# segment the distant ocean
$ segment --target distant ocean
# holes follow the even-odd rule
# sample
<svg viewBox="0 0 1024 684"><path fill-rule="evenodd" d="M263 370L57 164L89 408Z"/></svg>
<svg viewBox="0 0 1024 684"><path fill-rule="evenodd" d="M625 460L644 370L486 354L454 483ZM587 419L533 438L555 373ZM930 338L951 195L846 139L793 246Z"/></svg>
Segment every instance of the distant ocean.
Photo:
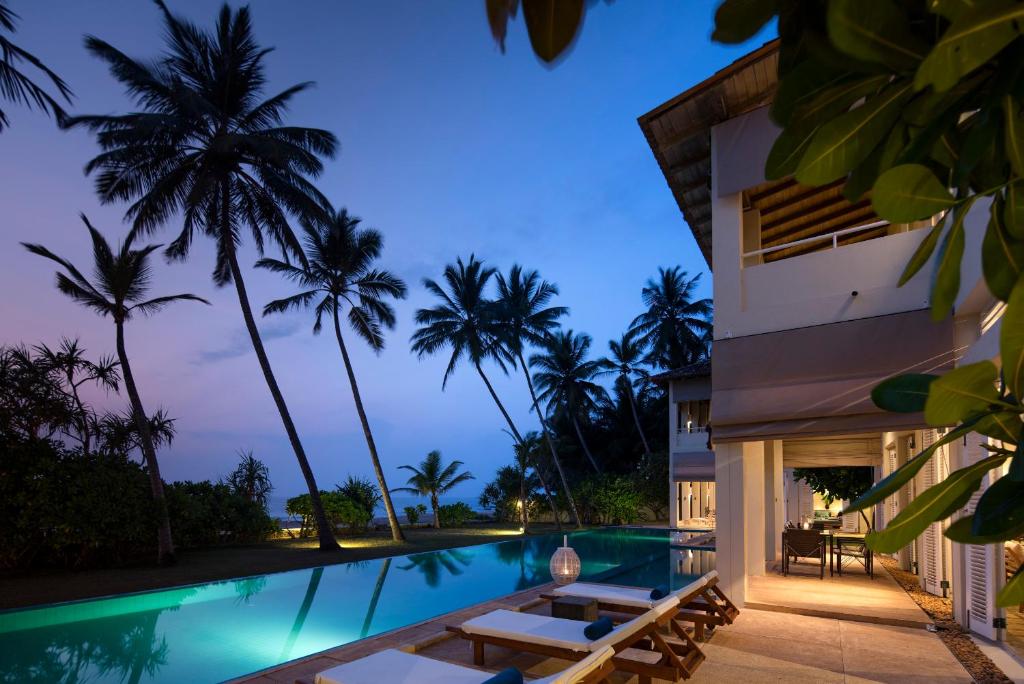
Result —
<svg viewBox="0 0 1024 684"><path fill-rule="evenodd" d="M429 499L425 497L420 497L404 494L392 495L392 502L400 520L404 521L403 507L413 505L420 503L428 507L427 517L431 515ZM285 511L287 499L298 494L289 495L271 495L268 504L269 513L272 517L286 520L288 517ZM492 512L479 505L478 497L440 496L439 500L442 505L461 502L466 504L475 511L488 513ZM386 522L386 511L381 503L375 512L375 522L380 523Z"/></svg>

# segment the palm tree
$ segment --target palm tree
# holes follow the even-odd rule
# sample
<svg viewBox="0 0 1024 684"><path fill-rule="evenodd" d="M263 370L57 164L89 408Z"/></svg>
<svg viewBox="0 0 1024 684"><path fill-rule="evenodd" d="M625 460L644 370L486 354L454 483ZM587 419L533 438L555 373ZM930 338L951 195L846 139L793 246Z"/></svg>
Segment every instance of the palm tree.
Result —
<svg viewBox="0 0 1024 684"><path fill-rule="evenodd" d="M114 321L116 333L116 350L149 477L152 495L158 512L158 561L162 564L172 564L175 558L169 519L150 421L143 405L130 365L125 345L124 325L135 314L152 315L174 301L196 301L209 304L206 300L192 294L180 294L144 299L150 284L151 272L148 257L161 245L149 245L141 249L132 249L133 235L129 235L115 252L83 214L82 219L91 234L93 249L95 284L86 278L71 262L58 256L41 245L22 243L30 252L54 261L65 270L57 273L57 288L73 300Z"/></svg>
<svg viewBox="0 0 1024 684"><path fill-rule="evenodd" d="M670 269L660 268L657 280L651 278L642 291L642 298L647 310L632 321L629 333L633 335L637 344L648 351L646 362L650 365L668 369L678 368L700 360L706 348L705 335L711 326L712 303L710 299L694 299L694 292L699 282L701 273L689 279L686 272L677 266Z"/></svg>
<svg viewBox="0 0 1024 684"><path fill-rule="evenodd" d="M237 256L243 234L248 230L259 253L267 240L301 262L302 249L288 222L288 213L302 220L314 220L328 211L329 203L309 180L322 173L321 157L333 157L338 140L325 130L281 125L291 99L312 84L301 83L263 100L266 51L254 39L248 7L233 12L225 3L212 34L171 14L161 0L156 0L165 19L167 53L154 61L132 59L99 38L87 37L86 49L105 62L142 111L121 115L80 116L69 119L69 126L84 126L96 132L102 153L87 164L86 173L97 172L96 189L101 202L131 201L127 214L134 233L148 234L181 213L184 227L165 252L170 259L186 259L197 230L217 244L213 280L219 287L233 282L252 345L307 486L318 527L321 551L339 548L323 509L316 481L267 355L252 312Z"/></svg>
<svg viewBox="0 0 1024 684"><path fill-rule="evenodd" d="M48 114L52 113L59 124L65 120L66 114L57 98L53 97L42 87L33 81L31 77L22 71L21 64L26 64L40 72L56 89L65 102L70 103L72 94L70 88L58 75L43 64L40 59L11 42L3 32L12 33L16 31L15 23L19 16L9 8L6 0L0 0L0 97L7 101L25 106L30 109L37 108ZM4 111L0 108L0 132L10 124Z"/></svg>
<svg viewBox="0 0 1024 684"><path fill-rule="evenodd" d="M541 389L540 399L547 402L549 413L556 408L565 412L570 419L584 452L597 473L601 470L589 448L580 427L579 418L589 414L596 408L597 400L604 395L604 389L592 381L600 370L599 362L586 359L591 343L590 335L576 334L571 330L563 332L557 332L547 338L542 348L544 352L532 355L529 360L530 367L536 369L534 380Z"/></svg>
<svg viewBox="0 0 1024 684"><path fill-rule="evenodd" d="M557 285L541 279L536 270L525 272L517 263L510 270L507 278L501 273L497 273L498 295L497 304L500 318L503 324L503 343L522 368L530 394L533 410L537 413L545 439L577 527L583 527L565 474L543 412L540 407L530 372L523 354L526 345L540 345L553 330L559 327L558 319L568 313L568 307L547 306L552 297L558 294Z"/></svg>
<svg viewBox="0 0 1024 684"><path fill-rule="evenodd" d="M640 421L636 398L633 390L635 383L645 383L650 376L649 372L640 366L643 356L643 348L637 344L632 334L627 331L618 341L614 340L609 341L610 356L598 359L599 375L615 374L629 401L631 412L643 445L645 454L651 454L651 449Z"/></svg>
<svg viewBox="0 0 1024 684"><path fill-rule="evenodd" d="M374 263L380 257L383 241L381 233L373 228L359 229L360 219L351 215L343 208L326 221L304 223L306 260L301 266L277 259L263 258L255 265L281 274L299 285L302 291L289 297L271 302L264 307L264 315L315 304L314 334L320 333L323 313L330 314L367 446L382 494L394 541L405 541L390 495L347 348L342 333L340 318L344 310L351 329L377 353L384 349L384 329L394 329L395 313L387 298L404 299L407 291L405 283L390 272L375 267Z"/></svg>
<svg viewBox="0 0 1024 684"><path fill-rule="evenodd" d="M458 258L455 265L447 264L443 276L449 291L432 279L424 279L424 287L442 301L437 307L417 310L415 320L421 326L412 337L412 350L421 358L451 347L452 353L443 378L442 389L463 356L474 366L507 423L516 443L522 443L522 437L483 370L482 363L486 360L493 360L507 374L507 364L516 361L502 342L504 333L498 307L485 296L486 286L496 271L470 255L467 263ZM557 526L561 528L560 518L553 498L540 469L535 466Z"/></svg>
<svg viewBox="0 0 1024 684"><path fill-rule="evenodd" d="M446 493L459 484L475 478L469 471L458 472L459 468L464 465L462 461L456 460L443 467L440 450L433 450L427 454L426 458L420 463L418 468L410 465L403 465L398 468L410 471L414 474L408 479L407 486L394 489L393 492L405 492L429 497L433 513L433 524L435 528L440 528L439 508L439 496Z"/></svg>
<svg viewBox="0 0 1024 684"><path fill-rule="evenodd" d="M266 510L269 495L273 488L271 483L269 469L265 463L255 458L251 450L245 451L241 449L238 453L240 460L238 466L227 478L227 482L233 491L243 496L250 501L258 504Z"/></svg>

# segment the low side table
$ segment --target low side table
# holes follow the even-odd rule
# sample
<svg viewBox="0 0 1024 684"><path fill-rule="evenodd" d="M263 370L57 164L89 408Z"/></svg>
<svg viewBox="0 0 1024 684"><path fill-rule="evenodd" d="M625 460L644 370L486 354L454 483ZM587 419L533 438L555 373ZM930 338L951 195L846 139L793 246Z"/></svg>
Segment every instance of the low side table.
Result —
<svg viewBox="0 0 1024 684"><path fill-rule="evenodd" d="M551 607L551 613L552 617L592 622L598 619L598 601L590 598L571 596L561 596L552 600Z"/></svg>

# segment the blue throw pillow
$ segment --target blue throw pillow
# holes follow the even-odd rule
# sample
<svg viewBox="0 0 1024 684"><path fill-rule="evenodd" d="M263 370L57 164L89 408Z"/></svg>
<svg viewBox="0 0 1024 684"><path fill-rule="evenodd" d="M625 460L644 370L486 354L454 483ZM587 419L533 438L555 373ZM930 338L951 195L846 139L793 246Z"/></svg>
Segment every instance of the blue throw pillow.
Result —
<svg viewBox="0 0 1024 684"><path fill-rule="evenodd" d="M606 617L602 617L597 620L587 625L584 629L584 636L591 641L599 639L611 632L614 626L610 618Z"/></svg>
<svg viewBox="0 0 1024 684"><path fill-rule="evenodd" d="M484 684L523 684L524 681L522 673L514 667L509 667L484 681Z"/></svg>
<svg viewBox="0 0 1024 684"><path fill-rule="evenodd" d="M669 594L669 590L666 584L662 584L657 586L651 591L650 596L651 600L659 600L663 598Z"/></svg>

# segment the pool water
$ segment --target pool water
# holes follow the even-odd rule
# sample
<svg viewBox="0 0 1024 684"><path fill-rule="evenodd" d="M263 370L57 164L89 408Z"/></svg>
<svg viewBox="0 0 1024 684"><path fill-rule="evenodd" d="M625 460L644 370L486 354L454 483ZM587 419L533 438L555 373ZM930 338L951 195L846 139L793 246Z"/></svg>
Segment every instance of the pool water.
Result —
<svg viewBox="0 0 1024 684"><path fill-rule="evenodd" d="M560 535L547 535L363 562L354 562L136 594L0 613L0 682L216 682L251 673L287 661L551 581L547 562L562 540ZM670 548L668 531L620 528L570 533L570 544L582 558L582 579L640 586L667 584L674 588L713 568L714 552Z"/></svg>

